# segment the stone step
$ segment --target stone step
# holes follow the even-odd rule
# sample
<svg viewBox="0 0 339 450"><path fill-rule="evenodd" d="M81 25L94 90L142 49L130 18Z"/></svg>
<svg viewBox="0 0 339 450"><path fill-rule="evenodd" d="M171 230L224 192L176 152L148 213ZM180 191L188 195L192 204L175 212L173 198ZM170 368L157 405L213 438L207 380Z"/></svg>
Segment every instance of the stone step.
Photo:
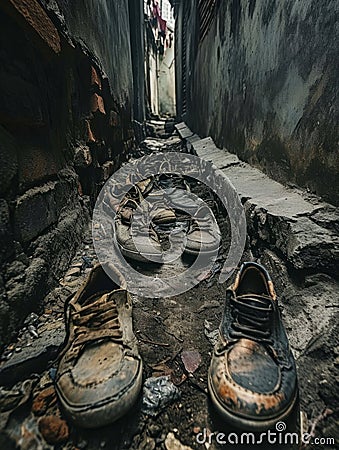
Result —
<svg viewBox="0 0 339 450"><path fill-rule="evenodd" d="M339 238L338 234L339 212L330 205L316 198L306 199L298 189L286 187L269 177L259 170L240 160L237 156L217 147L211 137L198 139L188 127L181 123L177 129L179 134L183 138L189 135L195 137L191 144L192 152L201 158L212 162L216 168L221 170L235 188L245 207L249 233L252 239L260 240L264 246L279 251L295 269L323 270L337 275L339 248ZM322 217L330 217L330 223L326 220L321 220Z"/></svg>

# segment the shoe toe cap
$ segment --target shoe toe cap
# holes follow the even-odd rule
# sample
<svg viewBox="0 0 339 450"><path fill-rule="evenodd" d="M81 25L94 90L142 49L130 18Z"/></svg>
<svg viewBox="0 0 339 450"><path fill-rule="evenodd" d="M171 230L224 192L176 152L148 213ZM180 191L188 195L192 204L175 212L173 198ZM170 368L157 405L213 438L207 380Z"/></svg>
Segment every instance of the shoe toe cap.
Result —
<svg viewBox="0 0 339 450"><path fill-rule="evenodd" d="M253 341L243 339L239 341L222 355L213 355L209 375L212 394L221 407L235 414L255 420L260 420L278 415L288 407L294 397L296 378L293 370L289 373L284 373L265 347Z"/></svg>
<svg viewBox="0 0 339 450"><path fill-rule="evenodd" d="M111 342L106 342L98 345L93 345L87 348L73 365L57 375L57 389L66 414L78 425L88 427L95 427L112 422L123 415L135 401L141 388L142 371L140 357L126 355L121 346Z"/></svg>

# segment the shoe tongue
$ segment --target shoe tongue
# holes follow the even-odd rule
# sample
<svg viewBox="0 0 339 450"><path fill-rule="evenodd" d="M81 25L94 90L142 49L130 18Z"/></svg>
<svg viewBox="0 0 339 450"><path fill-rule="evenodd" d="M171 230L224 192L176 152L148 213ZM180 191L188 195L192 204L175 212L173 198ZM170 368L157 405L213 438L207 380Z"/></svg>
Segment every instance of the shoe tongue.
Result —
<svg viewBox="0 0 339 450"><path fill-rule="evenodd" d="M140 190L143 195L147 194L147 193L153 186L153 181L152 177L149 177L149 178L142 180L136 183L136 184Z"/></svg>
<svg viewBox="0 0 339 450"><path fill-rule="evenodd" d="M105 295L109 293L109 291L100 291L102 292L98 292L89 297L82 302L81 307L87 306L91 304L93 304Z"/></svg>
<svg viewBox="0 0 339 450"><path fill-rule="evenodd" d="M161 187L165 188L174 187L178 187L186 190L186 186L185 185L184 180L180 175L170 174L161 174L159 177L158 181L158 185Z"/></svg>
<svg viewBox="0 0 339 450"><path fill-rule="evenodd" d="M202 206L201 205L195 214L195 218L202 220L210 218L213 214L212 210L207 206L205 205Z"/></svg>

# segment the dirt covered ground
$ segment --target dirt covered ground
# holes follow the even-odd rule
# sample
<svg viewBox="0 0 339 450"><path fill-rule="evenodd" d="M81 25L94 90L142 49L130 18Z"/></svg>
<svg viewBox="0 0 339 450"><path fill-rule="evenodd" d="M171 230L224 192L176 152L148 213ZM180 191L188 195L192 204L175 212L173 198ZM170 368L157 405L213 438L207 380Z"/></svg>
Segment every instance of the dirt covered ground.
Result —
<svg viewBox="0 0 339 450"><path fill-rule="evenodd" d="M53 386L58 349L64 339L63 305L66 298L76 291L96 261L89 228L67 274L46 298L41 314L32 314L19 334L17 341L8 346L2 356L0 380L3 385L0 389L0 449L16 449L117 449L149 450L158 449L175 450L231 448L242 448L234 444L216 444L217 432L232 433L218 417L211 404L207 390L207 373L215 339L222 313L226 284L218 284L218 276L229 241L228 217L206 187L191 182L191 191L209 203L213 209L223 235L223 248L213 270L202 274L200 283L189 291L171 298L144 298L133 295L133 313L134 327L144 365L144 382L151 377L167 377L174 392L169 397L169 403L155 409L154 416L143 411L143 392L131 412L114 424L97 430L78 430L65 420L56 398ZM290 273L284 262L273 252L253 244L254 240L249 235L242 261L253 260L264 263L275 281L285 323L298 366L303 431L309 433L311 440L333 438L338 441L338 405L337 390L339 355L337 312L338 284L326 274L303 274L298 277ZM187 151L177 136L165 136L161 135L147 139L135 156L156 151ZM189 266L190 261L181 259L167 267L143 266L136 267L143 272L152 274L178 273ZM335 449L335 444L306 444L305 449ZM288 425L290 431L294 430L295 415ZM281 448L272 444L255 448ZM254 448L250 445L243 448Z"/></svg>

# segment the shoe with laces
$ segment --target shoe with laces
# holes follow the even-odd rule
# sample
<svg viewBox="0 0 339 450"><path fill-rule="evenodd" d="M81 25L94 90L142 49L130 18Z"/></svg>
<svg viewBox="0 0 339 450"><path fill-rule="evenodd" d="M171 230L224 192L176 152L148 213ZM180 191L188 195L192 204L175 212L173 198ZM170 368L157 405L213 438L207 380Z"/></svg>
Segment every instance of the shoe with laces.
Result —
<svg viewBox="0 0 339 450"><path fill-rule="evenodd" d="M141 262L149 262L162 263L162 250L158 235L154 229L152 221L147 219L151 214L144 209L144 214L138 207L138 203L131 199L126 199L115 219L115 238L121 252L124 256L130 259Z"/></svg>
<svg viewBox="0 0 339 450"><path fill-rule="evenodd" d="M184 177L181 175L169 173L165 173L157 176L156 185L158 189L163 191L167 203L175 213L176 220L183 220L188 219L196 213L199 207L195 198L190 192L190 188Z"/></svg>
<svg viewBox="0 0 339 450"><path fill-rule="evenodd" d="M135 402L141 389L142 379L142 362L137 349L137 343L132 327L132 304L128 292L115 284L99 264L91 272L87 280L75 295L67 303L65 307L67 338L66 336L65 345L60 355L55 383L58 396L67 417L77 426L88 428L100 427L116 420L125 414ZM117 273L115 268L108 263L104 270Z"/></svg>
<svg viewBox="0 0 339 450"><path fill-rule="evenodd" d="M212 401L225 420L235 427L249 431L259 431L268 429L288 417L297 402L298 388L295 362L289 346L287 335L281 320L273 284L266 270L258 264L250 262L243 264L232 287L226 291L226 302L218 340L213 353L208 376L208 385Z"/></svg>
<svg viewBox="0 0 339 450"><path fill-rule="evenodd" d="M153 223L156 224L173 223L176 219L175 212L167 205L164 193L161 188L158 187L154 177L152 177L141 181L132 186L126 195L121 200L115 208L123 218L125 223L130 221L133 212L136 208L129 208L128 200L133 200L137 206L137 207L141 205L142 209L148 208ZM115 204L114 203L111 199L111 204Z"/></svg>
<svg viewBox="0 0 339 450"><path fill-rule="evenodd" d="M170 224L187 217L187 211L185 208L185 201L188 206L188 209L193 207L195 211L197 208L196 203L192 203L192 199L185 196L185 193L191 191L183 176L171 173L162 173L153 177L152 187L144 195L151 208L152 220L155 225L163 225ZM182 213L184 210L184 216Z"/></svg>
<svg viewBox="0 0 339 450"><path fill-rule="evenodd" d="M214 216L210 208L206 206L201 206L192 218L189 230L187 234L187 240L184 252L195 257L200 253L209 254L213 254L218 250L221 237L220 230L215 220L213 220Z"/></svg>

